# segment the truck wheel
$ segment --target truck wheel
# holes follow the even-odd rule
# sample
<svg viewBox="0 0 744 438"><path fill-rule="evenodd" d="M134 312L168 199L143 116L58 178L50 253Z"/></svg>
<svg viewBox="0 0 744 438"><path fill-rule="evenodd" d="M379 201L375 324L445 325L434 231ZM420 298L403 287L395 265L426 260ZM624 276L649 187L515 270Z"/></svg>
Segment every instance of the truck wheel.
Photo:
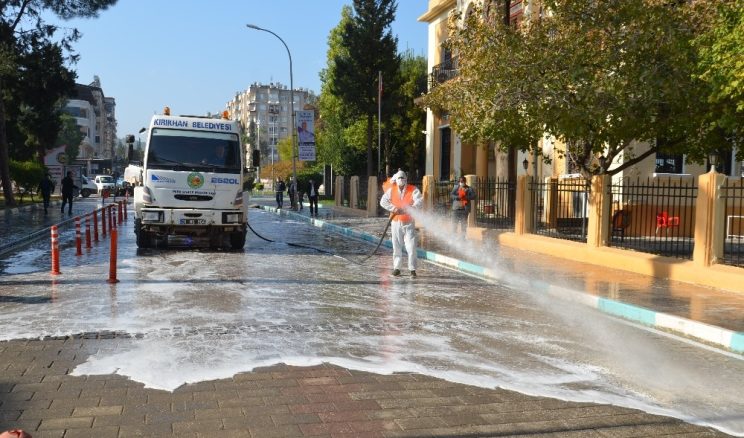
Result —
<svg viewBox="0 0 744 438"><path fill-rule="evenodd" d="M147 232L142 230L141 223L141 219L135 219L135 225L136 243L139 248L148 248L152 247L152 240L151 235Z"/></svg>
<svg viewBox="0 0 744 438"><path fill-rule="evenodd" d="M246 232L235 232L230 234L230 245L233 250L239 250L244 248L246 237Z"/></svg>
<svg viewBox="0 0 744 438"><path fill-rule="evenodd" d="M81 193L82 197L86 198L90 196L91 193L89 189L82 189Z"/></svg>

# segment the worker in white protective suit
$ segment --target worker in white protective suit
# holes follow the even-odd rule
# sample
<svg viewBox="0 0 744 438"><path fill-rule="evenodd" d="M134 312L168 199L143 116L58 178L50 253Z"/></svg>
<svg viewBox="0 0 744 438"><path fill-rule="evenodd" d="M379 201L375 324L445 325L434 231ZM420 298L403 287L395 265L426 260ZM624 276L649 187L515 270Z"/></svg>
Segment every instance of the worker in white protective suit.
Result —
<svg viewBox="0 0 744 438"><path fill-rule="evenodd" d="M380 200L380 206L394 214L391 220L391 230L393 246L393 276L399 276L402 265L402 250L404 244L408 257L408 268L412 277L416 277L416 268L417 256L415 223L409 212L414 208L420 208L423 203L423 196L417 187L407 184L407 176L405 172L399 170L393 177L395 184L387 189Z"/></svg>

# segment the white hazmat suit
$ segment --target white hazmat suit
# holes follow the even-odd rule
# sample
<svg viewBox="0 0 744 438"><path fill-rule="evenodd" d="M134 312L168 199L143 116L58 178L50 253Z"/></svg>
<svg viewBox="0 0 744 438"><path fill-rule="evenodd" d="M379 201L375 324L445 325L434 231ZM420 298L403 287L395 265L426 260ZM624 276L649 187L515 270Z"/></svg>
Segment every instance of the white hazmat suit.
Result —
<svg viewBox="0 0 744 438"><path fill-rule="evenodd" d="M414 186L408 186L406 172L400 171L393 176L394 183L383 195L379 204L388 211L396 213L391 222L391 229L393 248L393 275L399 275L402 264L402 250L404 245L408 256L408 268L415 277L417 257L415 224L413 218L406 212L413 208L420 208L423 203L423 197L419 189Z"/></svg>

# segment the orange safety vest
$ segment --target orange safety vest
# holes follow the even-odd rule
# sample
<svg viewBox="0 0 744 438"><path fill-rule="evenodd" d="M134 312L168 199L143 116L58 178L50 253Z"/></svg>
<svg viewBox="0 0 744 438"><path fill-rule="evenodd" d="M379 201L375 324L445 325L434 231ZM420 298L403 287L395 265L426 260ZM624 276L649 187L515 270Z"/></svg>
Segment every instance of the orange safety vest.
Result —
<svg viewBox="0 0 744 438"><path fill-rule="evenodd" d="M458 197L460 201L461 201L463 206L466 206L468 202L467 197L467 191L466 189L462 187L458 189Z"/></svg>
<svg viewBox="0 0 744 438"><path fill-rule="evenodd" d="M411 185L406 185L402 197L398 188L394 186L391 191L391 201L394 206L400 210L413 205L413 194L415 187ZM411 216L407 214L398 214L393 217L393 220L407 223L413 220Z"/></svg>

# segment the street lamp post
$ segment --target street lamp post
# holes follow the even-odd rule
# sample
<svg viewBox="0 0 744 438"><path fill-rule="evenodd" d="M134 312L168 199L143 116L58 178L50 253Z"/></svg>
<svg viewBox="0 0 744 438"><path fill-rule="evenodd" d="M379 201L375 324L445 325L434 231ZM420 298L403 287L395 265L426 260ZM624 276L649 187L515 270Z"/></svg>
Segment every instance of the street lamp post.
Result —
<svg viewBox="0 0 744 438"><path fill-rule="evenodd" d="M297 186L296 167L296 126L294 104L293 74L292 71L292 60L290 51L284 40L278 35L272 31L252 24L245 24L249 28L270 33L280 40L284 46L288 54L289 60L290 84L290 96L291 116L292 124L291 128L292 136L291 144L292 148L292 165L293 179L295 186L295 192L299 191Z"/></svg>

